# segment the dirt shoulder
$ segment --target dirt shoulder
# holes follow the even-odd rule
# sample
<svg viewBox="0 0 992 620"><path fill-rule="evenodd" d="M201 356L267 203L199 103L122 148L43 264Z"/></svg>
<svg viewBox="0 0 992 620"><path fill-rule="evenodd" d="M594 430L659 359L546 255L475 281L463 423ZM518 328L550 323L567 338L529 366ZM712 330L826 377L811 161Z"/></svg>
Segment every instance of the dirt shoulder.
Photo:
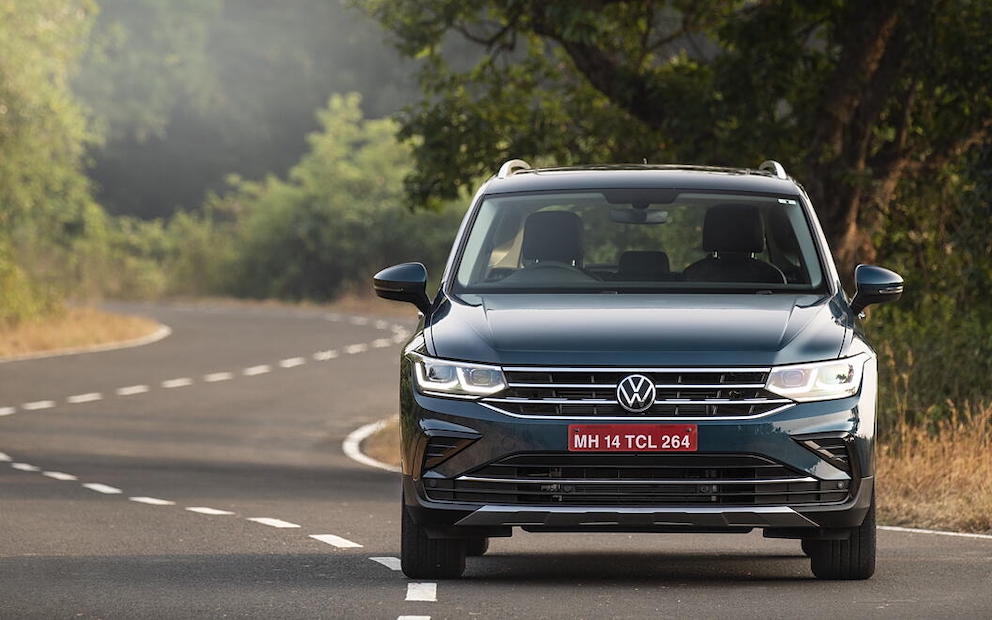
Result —
<svg viewBox="0 0 992 620"><path fill-rule="evenodd" d="M90 307L74 307L52 316L20 323L15 326L0 326L0 360L10 359L28 355L100 346L121 342L131 341L150 336L161 328L161 324L149 318L113 313Z"/></svg>

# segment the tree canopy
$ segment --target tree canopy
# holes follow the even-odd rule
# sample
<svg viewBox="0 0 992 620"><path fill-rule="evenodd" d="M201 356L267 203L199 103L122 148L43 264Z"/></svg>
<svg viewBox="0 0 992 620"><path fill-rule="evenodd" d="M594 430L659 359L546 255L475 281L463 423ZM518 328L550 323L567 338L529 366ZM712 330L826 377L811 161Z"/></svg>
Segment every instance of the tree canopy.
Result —
<svg viewBox="0 0 992 620"><path fill-rule="evenodd" d="M390 30L401 53L421 60L419 79L424 97L404 113L402 135L420 139L414 150L416 164L405 183L414 205L448 197L510 156L563 164L598 162L670 162L754 167L765 158L778 159L811 192L836 256L844 267L875 258L871 235L885 219L895 198L920 183L947 177L961 167L973 146L990 141L992 118L992 4L983 0L776 1L676 0L665 3L648 0L546 0L490 0L468 3L455 0L358 0ZM475 44L477 61L466 62L464 53L449 62L444 50L467 41Z"/></svg>

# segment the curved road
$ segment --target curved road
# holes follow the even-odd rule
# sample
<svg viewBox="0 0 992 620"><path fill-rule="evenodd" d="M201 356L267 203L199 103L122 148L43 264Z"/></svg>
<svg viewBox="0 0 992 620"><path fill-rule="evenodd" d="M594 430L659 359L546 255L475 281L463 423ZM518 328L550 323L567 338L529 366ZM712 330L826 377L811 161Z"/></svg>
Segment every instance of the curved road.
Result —
<svg viewBox="0 0 992 620"><path fill-rule="evenodd" d="M395 410L397 358L406 323L315 311L229 306L133 305L119 308L150 315L173 327L173 336L152 345L124 350L0 364L0 618L372 617L493 618L714 617L992 617L992 540L881 531L878 573L870 582L836 583L814 581L797 542L764 540L758 535L517 535L495 540L487 557L470 559L464 580L414 584L394 568L398 554L398 480L395 474L362 466L343 455L341 441L355 428Z"/></svg>

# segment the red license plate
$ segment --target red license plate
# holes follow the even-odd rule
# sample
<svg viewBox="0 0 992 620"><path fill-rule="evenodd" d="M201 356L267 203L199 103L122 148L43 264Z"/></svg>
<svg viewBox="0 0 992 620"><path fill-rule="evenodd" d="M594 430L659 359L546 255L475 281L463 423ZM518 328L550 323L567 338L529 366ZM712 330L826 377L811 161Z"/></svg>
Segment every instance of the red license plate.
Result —
<svg viewBox="0 0 992 620"><path fill-rule="evenodd" d="M596 424L580 425L576 424L568 426L568 451L625 452L698 451L697 435L697 424Z"/></svg>

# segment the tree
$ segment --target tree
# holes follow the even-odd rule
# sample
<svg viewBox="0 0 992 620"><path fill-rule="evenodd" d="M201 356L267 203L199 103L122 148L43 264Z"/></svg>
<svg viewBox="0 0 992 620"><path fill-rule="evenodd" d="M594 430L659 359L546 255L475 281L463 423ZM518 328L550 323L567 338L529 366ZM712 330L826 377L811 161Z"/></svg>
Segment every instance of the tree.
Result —
<svg viewBox="0 0 992 620"><path fill-rule="evenodd" d="M83 110L73 96L68 85L86 41L96 7L88 0L0 0L0 323L26 319L52 307L56 299L52 281L41 276L40 264L51 265L53 250L65 250L78 235L88 215L95 209L80 162L86 146L94 139Z"/></svg>
<svg viewBox="0 0 992 620"><path fill-rule="evenodd" d="M508 157L527 157L555 163L668 161L753 167L764 158L780 159L794 176L806 182L843 271L875 257L872 238L908 179L937 181L961 165L971 147L990 141L992 116L992 4L984 0L772 1L676 0L664 3L641 0L492 0L470 3L453 0L358 0L390 30L403 54L422 59L419 81L425 97L402 117L402 136L421 140L414 149L415 165L405 184L414 205L449 196ZM464 40L475 44L477 61L467 62L463 53L449 63L445 49Z"/></svg>

